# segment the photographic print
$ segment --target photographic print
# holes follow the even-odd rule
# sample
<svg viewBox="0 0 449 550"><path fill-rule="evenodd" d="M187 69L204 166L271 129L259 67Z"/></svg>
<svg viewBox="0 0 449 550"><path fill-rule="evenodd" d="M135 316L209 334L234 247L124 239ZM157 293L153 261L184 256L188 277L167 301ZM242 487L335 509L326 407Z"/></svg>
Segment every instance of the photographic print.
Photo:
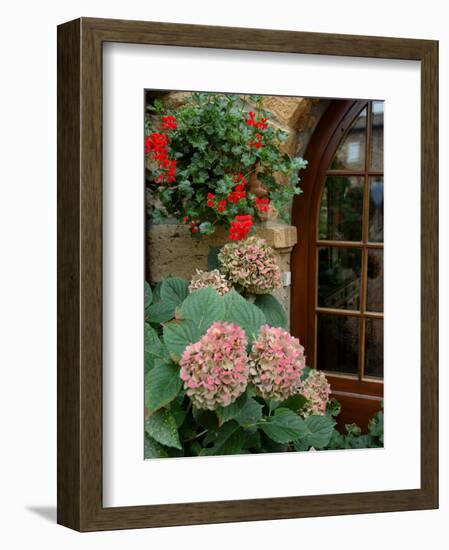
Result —
<svg viewBox="0 0 449 550"><path fill-rule="evenodd" d="M300 452L383 447L383 145L384 101L145 90L145 106L146 279L145 288L145 458L194 457L281 452Z"/></svg>

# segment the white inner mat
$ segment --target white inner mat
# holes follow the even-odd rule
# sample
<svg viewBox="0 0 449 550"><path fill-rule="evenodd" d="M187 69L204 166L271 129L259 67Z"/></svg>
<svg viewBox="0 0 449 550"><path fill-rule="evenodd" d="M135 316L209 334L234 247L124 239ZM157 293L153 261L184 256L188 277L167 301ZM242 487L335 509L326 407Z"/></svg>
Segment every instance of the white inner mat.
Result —
<svg viewBox="0 0 449 550"><path fill-rule="evenodd" d="M104 267L103 284L104 356L103 491L104 507L273 497L420 488L420 66L418 62L365 59L136 45L111 43L104 45L104 150L103 211ZM143 155L143 90L152 88L298 96L385 99L385 287L384 360L385 382L385 449L148 460L143 460L143 370L144 196Z"/></svg>

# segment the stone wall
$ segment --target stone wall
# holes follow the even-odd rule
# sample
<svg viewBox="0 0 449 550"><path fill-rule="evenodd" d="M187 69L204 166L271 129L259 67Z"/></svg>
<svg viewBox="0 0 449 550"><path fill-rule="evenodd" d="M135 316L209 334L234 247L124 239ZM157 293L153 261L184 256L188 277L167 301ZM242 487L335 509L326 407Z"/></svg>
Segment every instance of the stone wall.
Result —
<svg viewBox="0 0 449 550"><path fill-rule="evenodd" d="M229 241L226 230L218 230L214 235L198 240L193 240L187 226L173 223L153 225L149 227L147 234L147 279L154 283L169 275L181 277L189 280L197 269L207 270L207 260L210 246L221 246ZM257 226L256 235L266 240L276 253L278 264L284 274L289 273L291 252L297 241L297 233L295 227L273 222L267 222ZM290 284L285 284L282 288L275 292L278 298L282 302L288 313L290 309Z"/></svg>

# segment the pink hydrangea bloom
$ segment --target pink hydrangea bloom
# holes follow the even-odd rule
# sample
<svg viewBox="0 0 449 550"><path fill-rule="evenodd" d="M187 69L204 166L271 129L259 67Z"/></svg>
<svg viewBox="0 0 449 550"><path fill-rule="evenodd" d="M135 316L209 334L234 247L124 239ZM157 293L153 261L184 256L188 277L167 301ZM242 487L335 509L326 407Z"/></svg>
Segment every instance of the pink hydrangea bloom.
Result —
<svg viewBox="0 0 449 550"><path fill-rule="evenodd" d="M239 284L249 292L253 294L264 294L281 287L281 272L276 260L275 254L273 250L264 239L253 236L236 243L229 243L223 246L218 256L221 265L220 269L228 278L233 283Z"/></svg>
<svg viewBox="0 0 449 550"><path fill-rule="evenodd" d="M245 390L247 385L249 369L248 358L246 351L247 340L244 331L237 325L229 323L215 322L209 328L204 336L197 342L186 347L180 362L181 367L180 376L187 394L197 408L213 410L220 406L227 406L236 400Z"/></svg>
<svg viewBox="0 0 449 550"><path fill-rule="evenodd" d="M302 381L299 391L308 401L301 411L301 415L305 417L312 415L324 415L326 411L326 407L331 393L331 388L324 373L316 369L312 369L306 379Z"/></svg>
<svg viewBox="0 0 449 550"><path fill-rule="evenodd" d="M282 329L263 324L256 339L253 343L250 358L250 381L255 387L257 391L263 398L281 401L286 399L291 395L297 393L302 373L305 366L304 348L300 345L299 340Z"/></svg>

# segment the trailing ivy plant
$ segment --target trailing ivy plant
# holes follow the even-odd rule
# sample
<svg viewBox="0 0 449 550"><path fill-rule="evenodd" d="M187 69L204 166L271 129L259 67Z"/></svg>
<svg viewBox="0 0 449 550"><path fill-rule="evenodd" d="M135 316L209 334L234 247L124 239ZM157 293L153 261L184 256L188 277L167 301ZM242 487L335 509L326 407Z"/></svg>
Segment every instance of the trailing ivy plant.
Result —
<svg viewBox="0 0 449 550"><path fill-rule="evenodd" d="M308 164L300 157L292 157L282 151L282 145L288 138L287 133L276 127L270 122L270 113L263 109L263 98L258 96L249 97L254 110L248 112L240 96L210 93L192 93L181 107L169 109L159 99L147 107L146 133L147 179L148 187L160 206L153 210L153 219L157 222L169 215L189 225L192 235L196 237L213 234L218 225L229 229L229 238L236 240L243 238L251 231L254 221L272 206L288 221L288 203L294 195L300 193L298 172ZM265 196L257 196L250 190L250 181L255 174L265 189ZM279 184L279 177L283 178L283 184Z"/></svg>

